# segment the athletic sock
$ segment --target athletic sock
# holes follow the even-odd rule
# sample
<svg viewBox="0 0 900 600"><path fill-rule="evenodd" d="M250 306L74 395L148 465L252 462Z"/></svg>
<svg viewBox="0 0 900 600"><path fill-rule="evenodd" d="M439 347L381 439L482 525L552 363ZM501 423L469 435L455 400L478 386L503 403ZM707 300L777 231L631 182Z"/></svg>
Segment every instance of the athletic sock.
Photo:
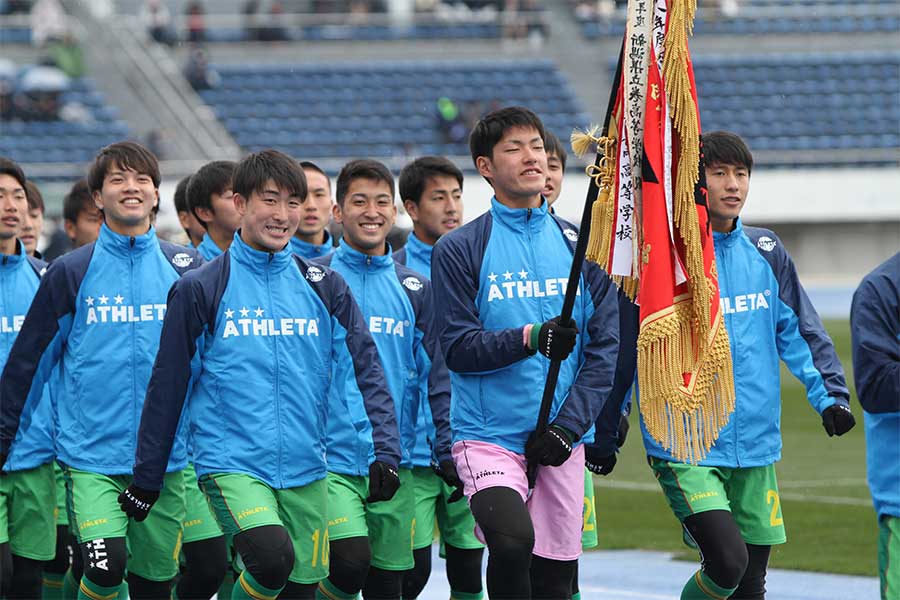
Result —
<svg viewBox="0 0 900 600"><path fill-rule="evenodd" d="M232 600L275 600L283 588L271 589L259 584L247 570L244 570L235 582L233 588L231 596Z"/></svg>
<svg viewBox="0 0 900 600"><path fill-rule="evenodd" d="M573 593L572 598L572 600L581 600L581 595L580 591Z"/></svg>
<svg viewBox="0 0 900 600"><path fill-rule="evenodd" d="M733 593L736 588L724 588L718 585L709 578L702 570L698 570L688 581L683 588L681 595L681 600L725 600Z"/></svg>
<svg viewBox="0 0 900 600"><path fill-rule="evenodd" d="M216 595L219 600L231 600L231 596L235 581L231 568L228 568L222 583Z"/></svg>
<svg viewBox="0 0 900 600"><path fill-rule="evenodd" d="M123 579L123 580L119 587L118 599L121 600L131 597L130 594L127 580Z"/></svg>
<svg viewBox="0 0 900 600"><path fill-rule="evenodd" d="M483 590L478 592L473 593L469 592L460 592L451 590L450 600L482 600L484 596Z"/></svg>
<svg viewBox="0 0 900 600"><path fill-rule="evenodd" d="M66 574L54 573L43 570L42 577L42 598L45 600L62 600L63 596L64 582Z"/></svg>
<svg viewBox="0 0 900 600"><path fill-rule="evenodd" d="M63 584L63 589L61 598L64 600L76 600L79 588L79 581L75 580L72 570L70 569L66 572Z"/></svg>
<svg viewBox="0 0 900 600"><path fill-rule="evenodd" d="M316 592L316 600L354 600L359 597L359 592L351 594L346 593L338 588L327 579L325 579L320 581Z"/></svg>
<svg viewBox="0 0 900 600"><path fill-rule="evenodd" d="M86 577L82 577L77 596L78 600L115 600L120 597L120 586L106 587L98 585L92 582Z"/></svg>

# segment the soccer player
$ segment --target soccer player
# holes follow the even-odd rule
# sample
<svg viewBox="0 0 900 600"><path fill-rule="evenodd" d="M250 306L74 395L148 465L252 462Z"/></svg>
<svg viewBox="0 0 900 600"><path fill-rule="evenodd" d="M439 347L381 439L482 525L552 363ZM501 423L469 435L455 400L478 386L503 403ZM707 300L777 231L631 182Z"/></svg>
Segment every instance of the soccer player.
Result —
<svg viewBox="0 0 900 600"><path fill-rule="evenodd" d="M332 599L355 598L361 588L365 598L400 599L404 572L414 567L412 551L415 528L415 501L411 454L416 440L416 416L420 405L429 402L438 425L434 450L448 480L459 482L449 456L449 379L442 360L437 356L429 282L424 276L395 262L386 239L396 217L393 176L383 164L369 159L348 162L338 175L335 220L343 226L343 237L335 253L316 261L343 275L362 311L381 357L399 426L402 456L399 470L391 471L393 486L401 485L389 501L375 503L366 495L366 478L382 477L384 465L370 464L372 450L371 431L354 411L351 380L347 386L351 395L335 386L328 417L329 536L331 541L331 565L329 578L320 584L320 597ZM433 530L433 520L420 525Z"/></svg>
<svg viewBox="0 0 900 600"><path fill-rule="evenodd" d="M307 161L300 162L305 174L308 187L308 197L303 206L303 212L299 226L291 241L291 248L294 253L304 258L312 259L330 254L334 249L332 237L327 228L330 220L332 209L332 198L329 178L325 172L314 163Z"/></svg>
<svg viewBox="0 0 900 600"><path fill-rule="evenodd" d="M857 394L863 408L867 451L867 476L880 527L878 556L881 598L886 600L900 596L900 253L897 253L864 277L854 295L850 315L854 372Z"/></svg>
<svg viewBox="0 0 900 600"><path fill-rule="evenodd" d="M39 189L32 181L26 181L25 187L28 206L28 211L24 216L20 226L19 239L25 247L25 251L27 255L32 257L41 258L40 253L37 252L37 245L40 239L43 229L45 208L43 198Z"/></svg>
<svg viewBox="0 0 900 600"><path fill-rule="evenodd" d="M453 598L481 598L483 594L481 571L483 544L474 536L474 520L466 503L455 501L460 499L457 489L446 484L432 468L434 461L432 450L435 439L435 429L428 404L421 403L416 424L416 443L411 457L416 507L416 534L413 544L414 568L404 574L403 598L415 599L424 588L431 573L431 549L436 519L441 539L441 552L446 558L447 575ZM463 174L449 159L436 156L425 156L412 161L401 170L398 184L400 196L413 222L413 230L404 247L394 253L394 260L431 278L431 260L434 243L443 235L461 225L463 216Z"/></svg>
<svg viewBox="0 0 900 600"><path fill-rule="evenodd" d="M240 225L240 216L234 205L232 179L236 163L229 161L214 161L205 165L190 177L186 191L187 202L193 214L205 230L203 238L197 249L206 261L210 261L226 250L232 242L235 232Z"/></svg>
<svg viewBox="0 0 900 600"><path fill-rule="evenodd" d="M203 226L190 209L187 198L187 187L191 177L188 176L181 179L176 186L173 199L177 215L180 223L188 238L191 247L196 248L200 245L205 234L205 230Z"/></svg>
<svg viewBox="0 0 900 600"><path fill-rule="evenodd" d="M476 123L469 140L473 163L496 192L489 212L441 238L434 247L432 268L440 344L451 372L453 455L481 536L488 547L487 587L490 598L568 598L581 546L584 485L584 450L580 442L600 412L612 384L618 345L618 319L615 288L596 264L584 263L572 320L559 322L577 231L551 213L541 194L548 178L543 123L526 108L510 107L489 113ZM550 428L534 432L550 358L562 361L550 415ZM533 492L529 495L526 467L526 461L541 465Z"/></svg>
<svg viewBox="0 0 900 600"><path fill-rule="evenodd" d="M75 183L63 199L63 206L64 228L72 243L74 250L92 242L98 238L101 226L104 220L104 213L95 203L86 179L82 178Z"/></svg>
<svg viewBox="0 0 900 600"><path fill-rule="evenodd" d="M547 171L547 179L542 193L547 202L551 207L556 201L561 193L564 173L566 168L567 154L565 149L559 139L553 132L545 132L546 138L545 149L547 157L548 170Z"/></svg>
<svg viewBox="0 0 900 600"><path fill-rule="evenodd" d="M96 241L57 259L43 277L0 378L0 452L6 452L25 418L20 419L24 406L37 401L54 368L59 365L57 459L64 465L71 521L85 564L78 597L116 599L127 563L129 595L134 598L168 597L170 582L177 572L177 553L184 514L182 470L186 462L183 431L168 463L165 487L154 517L142 523L130 523L115 500L130 484L138 421L151 367L159 342L168 288L185 272L202 261L195 252L158 239L149 217L158 200L159 170L155 155L134 142L120 142L101 149L89 170L88 181L96 205L103 210L106 220Z"/></svg>
<svg viewBox="0 0 900 600"><path fill-rule="evenodd" d="M45 390L41 389L39 394L29 401L23 411L25 424L9 442L0 447L0 578L0 596L7 598L40 598L42 561L52 559L55 552L56 533L54 512L56 503L55 484L52 462L54 457L52 415L49 401L41 402ZM0 156L0 310L0 364L6 364L10 348L17 336L36 291L46 264L28 255L23 243L15 238L29 210L25 175L16 163ZM4 408L8 400L2 395Z"/></svg>
<svg viewBox="0 0 900 600"><path fill-rule="evenodd" d="M744 226L739 216L747 198L753 161L749 148L738 135L719 131L702 135L710 223L713 231L721 306L730 341L736 399L734 412L705 459L696 465L679 462L647 433L642 419L642 432L648 459L674 513L683 526L686 540L700 548L702 567L685 584L680 597L685 600L733 597L751 599L764 598L767 565L771 546L786 542L774 464L781 456L779 423L781 396L779 357L806 387L809 402L820 415L828 435L842 435L853 427L844 375L833 346L798 279L796 268L779 238L770 230Z"/></svg>
<svg viewBox="0 0 900 600"><path fill-rule="evenodd" d="M232 598L314 598L317 582L328 574L327 492L325 454L325 428L328 394L337 361L350 372L372 424L376 470L396 470L400 457L397 424L375 345L342 276L323 266L310 264L290 252L289 242L298 224L306 194L305 176L296 161L280 152L268 150L246 156L234 170L234 199L242 224L227 252L182 280L170 291L168 311L140 425L134 483L122 508L140 520L160 508L156 499L163 487L166 461L177 433L178 416L186 404L192 434L193 458L199 482L224 532L230 535L245 567L233 587ZM373 477L370 493L379 498L385 481Z"/></svg>

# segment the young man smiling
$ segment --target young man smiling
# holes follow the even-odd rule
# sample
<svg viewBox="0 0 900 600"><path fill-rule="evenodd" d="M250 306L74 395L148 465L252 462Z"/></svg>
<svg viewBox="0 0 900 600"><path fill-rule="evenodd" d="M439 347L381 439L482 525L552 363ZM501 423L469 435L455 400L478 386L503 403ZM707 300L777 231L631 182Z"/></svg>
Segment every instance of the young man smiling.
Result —
<svg viewBox="0 0 900 600"><path fill-rule="evenodd" d="M158 198L159 173L157 159L147 149L133 142L120 142L100 150L87 176L95 204L103 210L106 220L96 241L57 259L43 277L0 380L0 453L6 453L18 430L23 406L38 399L55 366L59 365L57 458L64 466L72 524L85 564L79 591L79 598L116 598L127 567L130 597L139 598L168 597L170 580L177 574L177 554L184 511L182 472L186 462L183 431L164 468L166 485L159 498L160 511L149 521L132 524L120 511L115 497L132 502L124 491L131 481L138 420L165 313L167 291L180 275L202 261L193 251L157 239L149 218Z"/></svg>
<svg viewBox="0 0 900 600"><path fill-rule="evenodd" d="M232 241L235 231L240 225L241 218L234 205L232 179L236 163L229 161L214 161L205 165L192 175L187 185L186 194L187 201L192 213L206 231L197 249L203 258L208 261L218 256L228 248Z"/></svg>
<svg viewBox="0 0 900 600"><path fill-rule="evenodd" d="M589 432L609 393L616 366L618 317L615 288L596 264L584 263L572 320L561 324L559 317L577 233L571 225L550 214L541 193L548 179L543 126L537 116L525 108L511 107L489 113L476 124L470 136L471 156L480 174L492 185L495 193L489 213L442 237L435 245L432 268L441 347L451 372L453 455L481 536L488 546L488 595L492 598L569 598L573 575L580 554L584 484L584 452L580 439ZM537 436L535 427L550 358L562 361L550 417L550 428ZM529 495L525 460L541 464L533 492Z"/></svg>
<svg viewBox="0 0 900 600"><path fill-rule="evenodd" d="M165 465L177 433L178 416L186 404L191 424L193 458L199 484L245 567L233 587L231 598L314 598L317 583L329 573L325 430L329 390L338 373L349 373L358 398L372 420L375 461L386 470L396 469L400 458L396 421L377 350L343 278L326 267L311 264L292 254L288 244L298 224L307 192L303 172L293 159L272 149L246 156L234 171L235 204L242 224L227 252L174 285L169 295L169 307L140 425L133 486L128 490L137 501L123 504L123 509L139 518L146 517L164 483Z"/></svg>
<svg viewBox="0 0 900 600"><path fill-rule="evenodd" d="M300 163L304 171L308 185L308 194L297 230L291 240L291 248L294 253L304 258L311 259L327 255L334 250L332 237L327 228L332 212L332 198L329 178L321 168L312 162L304 161Z"/></svg>
<svg viewBox="0 0 900 600"><path fill-rule="evenodd" d="M393 177L385 165L371 160L356 160L345 165L338 176L335 221L343 225L343 238L335 253L318 260L344 276L367 321L383 364L399 426L401 445L400 469L390 472L391 493L372 498L371 479L384 477L384 465L372 462L371 430L356 410L351 380L344 390L336 386L331 401L328 422L329 535L331 540L331 568L328 580L322 582L319 596L331 599L355 598L361 588L366 598L400 599L404 572L413 567L412 545L416 523L411 453L416 441L416 416L420 405L428 401L435 417L437 433L434 444L437 458L446 468L445 476L458 483L449 453L449 383L433 331L429 281L424 276L394 262L386 238L396 218ZM432 530L433 521L420 524Z"/></svg>

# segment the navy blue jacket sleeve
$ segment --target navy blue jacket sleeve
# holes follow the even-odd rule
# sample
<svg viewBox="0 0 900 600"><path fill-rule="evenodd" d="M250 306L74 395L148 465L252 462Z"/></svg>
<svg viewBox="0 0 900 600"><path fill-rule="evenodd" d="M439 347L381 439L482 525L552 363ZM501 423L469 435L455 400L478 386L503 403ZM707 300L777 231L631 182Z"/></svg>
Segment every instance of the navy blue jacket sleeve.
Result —
<svg viewBox="0 0 900 600"><path fill-rule="evenodd" d="M176 281L169 290L166 313L161 333L159 347L146 393L138 434L133 481L136 486L149 490L161 490L173 443L186 398L189 393L192 374L191 362L197 350L197 341L214 318L216 289L224 289L223 277L226 282L228 262L227 258L211 264Z"/></svg>
<svg viewBox="0 0 900 600"><path fill-rule="evenodd" d="M863 408L870 413L900 412L900 252L863 279L853 297L850 318L854 372L857 394Z"/></svg>
<svg viewBox="0 0 900 600"><path fill-rule="evenodd" d="M458 230L442 237L434 247L432 259L432 278L434 287L435 311L439 341L449 370L461 373L473 373L495 371L530 356L523 339L523 328L512 328L497 330L485 330L479 318L475 301L478 290L478 281L484 248L478 246L478 240L472 233L488 236L488 232L474 228L470 230Z"/></svg>
<svg viewBox="0 0 900 600"><path fill-rule="evenodd" d="M373 440L375 459L397 468L401 457L398 426L394 407L376 345L369 331L364 318L345 280L335 271L327 269L326 276L317 282L309 281L325 304L333 318L345 329L347 350L352 360L358 388L363 397L366 410L373 429ZM307 272L306 262L295 256L303 273Z"/></svg>
<svg viewBox="0 0 900 600"><path fill-rule="evenodd" d="M578 373L554 423L574 433L576 440L581 438L590 428L608 400L615 375L619 344L619 313L616 287L596 264L586 262L582 270L582 276L590 291L589 298L583 301L593 303L593 309L586 326L583 361ZM618 403L615 411L610 411L618 424Z"/></svg>

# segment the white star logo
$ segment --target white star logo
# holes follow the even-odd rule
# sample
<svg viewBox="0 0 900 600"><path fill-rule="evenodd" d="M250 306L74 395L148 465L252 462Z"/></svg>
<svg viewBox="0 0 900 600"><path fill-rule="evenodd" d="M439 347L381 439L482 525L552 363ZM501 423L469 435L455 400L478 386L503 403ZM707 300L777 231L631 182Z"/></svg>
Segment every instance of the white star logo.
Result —
<svg viewBox="0 0 900 600"><path fill-rule="evenodd" d="M224 311L225 317L227 319L232 319L234 315L234 311L231 309L226 309L225 313Z"/></svg>
<svg viewBox="0 0 900 600"><path fill-rule="evenodd" d="M264 313L264 311L262 308L258 307L254 312L256 317L262 317Z"/></svg>
<svg viewBox="0 0 900 600"><path fill-rule="evenodd" d="M490 282L495 282L497 278L497 275L492 272L493 273L490 273L488 277L489 277Z"/></svg>
<svg viewBox="0 0 900 600"><path fill-rule="evenodd" d="M526 279L528 275L528 272L523 269L524 270L519 271L518 274L519 275L521 279Z"/></svg>
<svg viewBox="0 0 900 600"><path fill-rule="evenodd" d="M513 273L507 271L503 273L503 275L505 280L511 280L512 278Z"/></svg>
<svg viewBox="0 0 900 600"><path fill-rule="evenodd" d="M248 316L250 311L245 307L243 307L239 310L241 317L246 317Z"/></svg>
<svg viewBox="0 0 900 600"><path fill-rule="evenodd" d="M104 295L101 295L99 298L100 304L104 304L104 305L108 303L108 297Z"/></svg>
<svg viewBox="0 0 900 600"><path fill-rule="evenodd" d="M85 301L88 306L93 306L94 302L94 298L92 296L88 296Z"/></svg>
<svg viewBox="0 0 900 600"><path fill-rule="evenodd" d="M122 304L124 297L119 294L118 294L113 298L116 304Z"/></svg>

